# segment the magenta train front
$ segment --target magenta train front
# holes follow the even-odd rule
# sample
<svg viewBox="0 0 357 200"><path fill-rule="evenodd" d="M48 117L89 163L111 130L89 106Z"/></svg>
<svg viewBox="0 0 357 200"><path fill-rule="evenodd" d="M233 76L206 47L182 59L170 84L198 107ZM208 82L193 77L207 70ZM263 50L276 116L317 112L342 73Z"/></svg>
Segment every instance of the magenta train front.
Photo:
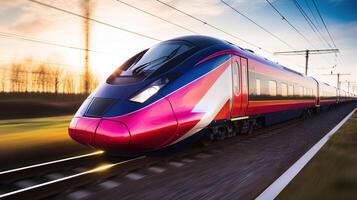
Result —
<svg viewBox="0 0 357 200"><path fill-rule="evenodd" d="M259 121L268 124L294 117L307 110L331 105L343 100L347 101L354 98L350 94L343 97L336 94L341 92L330 86L271 62L252 53L228 42L204 36L186 36L162 42L151 48L143 51L128 60L121 66L101 85L87 98L75 115L70 124L69 129L70 136L80 143L111 152L127 154L151 152L183 143L191 139L196 139L203 136L206 129L223 123L244 126L237 121L246 122Z"/></svg>

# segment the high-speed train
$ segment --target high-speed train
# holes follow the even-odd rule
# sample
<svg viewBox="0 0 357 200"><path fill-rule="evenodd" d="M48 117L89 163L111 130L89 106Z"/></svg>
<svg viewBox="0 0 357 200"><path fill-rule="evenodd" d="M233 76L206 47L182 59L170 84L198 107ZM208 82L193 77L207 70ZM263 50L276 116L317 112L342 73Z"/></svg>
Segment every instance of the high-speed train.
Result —
<svg viewBox="0 0 357 200"><path fill-rule="evenodd" d="M253 52L239 47L229 42L206 36L184 36L162 42L133 56L122 65L84 101L69 125L69 134L77 142L110 152L122 154L146 153L177 146L202 138L206 140L223 139L244 132L250 132L253 128L280 122L288 119L342 102L354 100L356 96L301 74L257 55Z"/></svg>

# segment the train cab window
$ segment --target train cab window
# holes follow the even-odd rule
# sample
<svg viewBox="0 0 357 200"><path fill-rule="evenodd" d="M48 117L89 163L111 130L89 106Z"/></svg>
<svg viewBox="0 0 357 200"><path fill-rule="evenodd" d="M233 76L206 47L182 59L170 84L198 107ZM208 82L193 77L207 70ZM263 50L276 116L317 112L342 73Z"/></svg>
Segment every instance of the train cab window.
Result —
<svg viewBox="0 0 357 200"><path fill-rule="evenodd" d="M183 59L180 57L195 47L191 44L183 41L167 41L158 44L152 47L147 50L143 51L130 59L126 62L117 70L112 74L109 82L112 83L119 82L111 79L121 78L146 77L150 75L164 67L168 63L173 61L178 58Z"/></svg>
<svg viewBox="0 0 357 200"><path fill-rule="evenodd" d="M277 94L277 89L276 91L277 86L276 81L269 81L269 95L272 96L276 96Z"/></svg>
<svg viewBox="0 0 357 200"><path fill-rule="evenodd" d="M290 85L288 87L288 94L289 96L293 96L293 87L294 86Z"/></svg>
<svg viewBox="0 0 357 200"><path fill-rule="evenodd" d="M234 94L237 95L239 94L239 70L238 72L239 68L239 65L237 61L234 61L232 65L233 71L233 86Z"/></svg>
<svg viewBox="0 0 357 200"><path fill-rule="evenodd" d="M256 79L256 95L261 95L261 91L260 80L258 79Z"/></svg>
<svg viewBox="0 0 357 200"><path fill-rule="evenodd" d="M288 91L287 84L283 83L281 83L281 95L283 96L287 96L288 95Z"/></svg>

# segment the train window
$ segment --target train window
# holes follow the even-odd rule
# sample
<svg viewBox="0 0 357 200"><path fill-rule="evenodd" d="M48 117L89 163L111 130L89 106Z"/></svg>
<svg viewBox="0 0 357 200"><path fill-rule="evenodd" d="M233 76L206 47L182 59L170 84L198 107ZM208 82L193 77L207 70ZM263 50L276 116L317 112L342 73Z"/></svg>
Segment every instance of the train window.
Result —
<svg viewBox="0 0 357 200"><path fill-rule="evenodd" d="M307 94L307 90L304 86L303 91L303 96L306 96Z"/></svg>
<svg viewBox="0 0 357 200"><path fill-rule="evenodd" d="M293 96L293 87L294 86L290 85L288 87L288 94L289 96Z"/></svg>
<svg viewBox="0 0 357 200"><path fill-rule="evenodd" d="M281 95L283 96L287 96L288 92L287 84L283 83L281 83Z"/></svg>
<svg viewBox="0 0 357 200"><path fill-rule="evenodd" d="M277 89L276 81L269 81L269 95L272 96L276 96L277 94L277 92L276 87Z"/></svg>
<svg viewBox="0 0 357 200"><path fill-rule="evenodd" d="M299 89L299 96L303 96L303 87L300 86Z"/></svg>
<svg viewBox="0 0 357 200"><path fill-rule="evenodd" d="M241 59L241 63L242 77L241 75L242 81L242 88L248 88L247 82L248 78L247 76L248 66L248 59L242 57Z"/></svg>
<svg viewBox="0 0 357 200"><path fill-rule="evenodd" d="M151 73L159 68L170 60L188 51L194 47L192 45L181 41L169 41L167 42L160 43L154 46L149 49L136 59L132 65L120 73L119 76L130 76L146 74Z"/></svg>
<svg viewBox="0 0 357 200"><path fill-rule="evenodd" d="M238 72L239 68L239 65L237 61L234 61L232 65L233 69L233 86L234 94L237 95L239 94L239 70Z"/></svg>
<svg viewBox="0 0 357 200"><path fill-rule="evenodd" d="M261 93L260 80L258 79L256 79L256 95L261 95Z"/></svg>

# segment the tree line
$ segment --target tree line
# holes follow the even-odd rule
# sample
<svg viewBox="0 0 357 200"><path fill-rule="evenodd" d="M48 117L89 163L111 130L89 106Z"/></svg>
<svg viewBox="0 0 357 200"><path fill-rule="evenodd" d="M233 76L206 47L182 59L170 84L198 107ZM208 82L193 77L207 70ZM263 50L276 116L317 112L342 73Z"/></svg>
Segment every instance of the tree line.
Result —
<svg viewBox="0 0 357 200"><path fill-rule="evenodd" d="M63 67L63 66L51 63L41 62L37 62L31 58L27 58L22 60L11 63L11 64L0 66L0 92L17 93L35 92L36 93L75 94L84 93L85 90L84 85L84 77L81 73L77 73ZM89 80L89 92L95 89L99 82L98 78L91 73L87 77Z"/></svg>

